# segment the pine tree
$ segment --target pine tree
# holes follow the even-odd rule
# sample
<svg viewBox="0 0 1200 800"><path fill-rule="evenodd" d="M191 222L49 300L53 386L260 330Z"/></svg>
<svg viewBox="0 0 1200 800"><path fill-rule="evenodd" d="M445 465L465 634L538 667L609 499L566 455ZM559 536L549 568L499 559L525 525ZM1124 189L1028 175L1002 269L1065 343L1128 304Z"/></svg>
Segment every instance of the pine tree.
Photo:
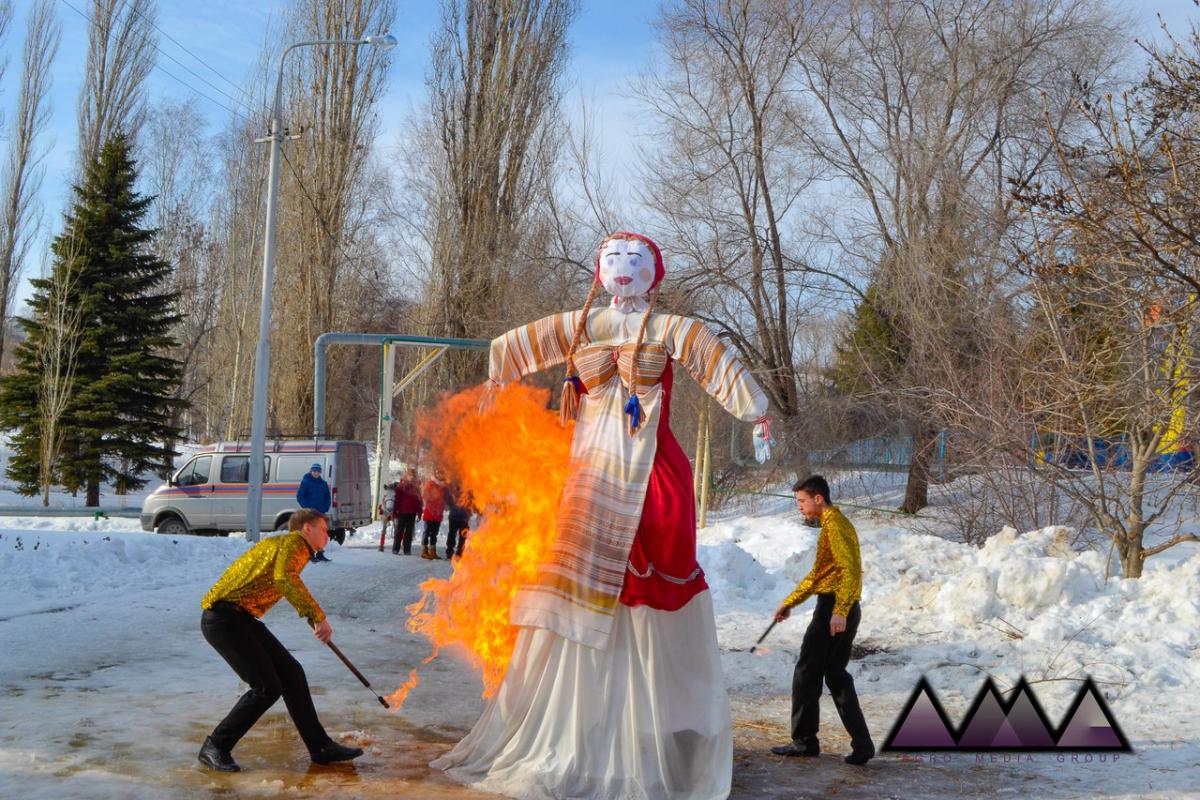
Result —
<svg viewBox="0 0 1200 800"><path fill-rule="evenodd" d="M99 484L112 481L120 494L145 485L144 473L165 474L171 467L180 430L172 424L175 412L185 403L172 397L182 375L179 363L165 354L176 344L171 332L179 320L176 294L165 289L171 266L154 255L150 246L155 230L141 227L152 199L135 193L136 167L123 134L108 141L78 187L62 233L52 243L53 264L50 277L34 280L30 317L18 320L27 337L15 353L17 364L14 374L0 381L0 425L15 430L9 474L24 492L33 493L44 476L47 387L45 376L57 348L74 355L68 396L59 423L61 445L49 473L69 491L87 488L87 505L99 505Z"/></svg>

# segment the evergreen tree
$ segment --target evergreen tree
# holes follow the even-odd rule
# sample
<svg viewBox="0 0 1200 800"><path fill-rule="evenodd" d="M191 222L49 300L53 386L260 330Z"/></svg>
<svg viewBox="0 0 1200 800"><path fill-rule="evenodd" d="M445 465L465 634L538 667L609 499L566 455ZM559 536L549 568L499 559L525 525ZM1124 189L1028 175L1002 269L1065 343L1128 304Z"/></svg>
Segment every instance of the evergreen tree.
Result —
<svg viewBox="0 0 1200 800"><path fill-rule="evenodd" d="M100 483L113 482L119 494L145 485L144 472L164 474L171 468L180 431L173 424L174 412L186 403L172 397L181 377L180 363L165 355L176 343L171 332L178 321L176 293L166 289L171 266L154 255L150 243L156 231L141 227L152 199L135 193L136 167L123 134L109 139L75 191L75 202L66 217L64 230L52 244L53 263L50 277L32 281L31 316L18 320L27 336L15 353L17 364L14 374L0 381L0 424L15 431L9 474L25 492L35 492L45 455L47 371L56 351L64 348L74 356L69 391L58 428L62 442L50 472L69 492L86 487L88 505L98 505Z"/></svg>

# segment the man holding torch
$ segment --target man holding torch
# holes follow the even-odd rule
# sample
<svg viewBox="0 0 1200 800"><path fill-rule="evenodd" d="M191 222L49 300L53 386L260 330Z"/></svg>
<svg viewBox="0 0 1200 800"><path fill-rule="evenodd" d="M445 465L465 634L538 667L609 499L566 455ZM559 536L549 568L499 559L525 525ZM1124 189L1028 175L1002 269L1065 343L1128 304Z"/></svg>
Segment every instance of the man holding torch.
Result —
<svg viewBox="0 0 1200 800"><path fill-rule="evenodd" d="M794 673L792 693L792 743L772 748L776 755L810 757L818 756L819 701L823 682L828 686L840 718L851 738L852 752L843 759L849 764L864 765L876 754L851 676L847 670L853 640L859 626L862 574L859 544L855 528L831 502L829 485L822 476L815 475L795 483L793 490L800 512L810 524L821 524L814 567L776 611L775 622L782 622L790 616L791 609L816 594L817 603L809 626L804 636Z"/></svg>
<svg viewBox="0 0 1200 800"><path fill-rule="evenodd" d="M331 740L318 719L303 668L259 619L283 597L311 624L315 638L326 644L332 640L332 627L299 575L314 553L326 547L329 539L327 517L314 509L302 509L292 514L287 534L265 538L234 561L202 600L202 634L249 688L206 739L198 756L201 763L215 770L231 772L240 770L231 752L241 738L281 696L313 762L324 764L350 760L362 755L362 748L346 747Z"/></svg>

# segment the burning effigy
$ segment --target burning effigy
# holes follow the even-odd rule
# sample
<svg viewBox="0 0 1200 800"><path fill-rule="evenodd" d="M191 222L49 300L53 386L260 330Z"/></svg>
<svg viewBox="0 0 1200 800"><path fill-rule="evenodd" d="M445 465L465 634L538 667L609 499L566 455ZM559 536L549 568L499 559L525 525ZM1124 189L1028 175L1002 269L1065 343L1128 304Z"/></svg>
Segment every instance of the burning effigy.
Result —
<svg viewBox="0 0 1200 800"><path fill-rule="evenodd" d="M711 330L698 320L653 311L666 267L657 244L641 234L616 233L603 240L597 257L594 282L583 309L544 318L510 331L492 342L487 386L447 399L427 420L423 436L435 444L435 460L484 506L483 520L449 580L424 582L422 600L413 606L410 627L428 635L435 650L461 645L482 671L487 707L470 733L433 765L461 781L515 797L726 797L732 777L732 724L720 666L712 601L696 555L696 525L691 466L669 427L674 364L680 365L732 415L760 423L755 435L767 442L766 398L755 380ZM518 385L524 375L566 365L560 420L547 410L546 395ZM390 699L397 706L416 680L416 672ZM608 304L594 304L602 288L613 297Z"/></svg>

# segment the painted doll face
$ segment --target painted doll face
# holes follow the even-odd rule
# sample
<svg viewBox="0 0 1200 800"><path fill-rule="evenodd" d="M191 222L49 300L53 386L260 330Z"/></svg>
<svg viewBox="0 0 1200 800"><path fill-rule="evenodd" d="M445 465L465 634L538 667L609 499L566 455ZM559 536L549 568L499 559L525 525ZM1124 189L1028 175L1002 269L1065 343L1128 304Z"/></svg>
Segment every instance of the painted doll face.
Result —
<svg viewBox="0 0 1200 800"><path fill-rule="evenodd" d="M645 243L636 239L612 239L605 244L600 256L599 267L599 276L604 289L615 297L624 298L645 296L653 286L656 266L653 253Z"/></svg>

